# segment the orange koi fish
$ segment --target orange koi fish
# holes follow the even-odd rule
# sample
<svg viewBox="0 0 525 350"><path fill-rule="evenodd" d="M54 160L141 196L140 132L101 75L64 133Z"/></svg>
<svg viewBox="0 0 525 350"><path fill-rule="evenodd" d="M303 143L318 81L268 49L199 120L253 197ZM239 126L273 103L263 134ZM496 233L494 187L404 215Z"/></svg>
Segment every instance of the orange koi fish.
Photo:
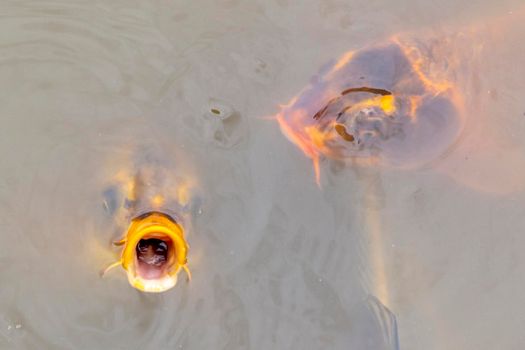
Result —
<svg viewBox="0 0 525 350"><path fill-rule="evenodd" d="M189 185L177 179L172 179L167 172L161 168L143 165L140 171L132 178L123 174L117 176L119 182L126 186L127 194L123 210L120 211L122 219L130 223L121 240L114 242L114 245L123 247L120 260L112 264L103 271L103 275L113 267L121 266L126 271L128 280L131 285L141 291L148 292L162 292L170 289L176 285L178 273L183 269L190 280L191 276L187 260L189 246L185 238L184 217L189 200Z"/></svg>

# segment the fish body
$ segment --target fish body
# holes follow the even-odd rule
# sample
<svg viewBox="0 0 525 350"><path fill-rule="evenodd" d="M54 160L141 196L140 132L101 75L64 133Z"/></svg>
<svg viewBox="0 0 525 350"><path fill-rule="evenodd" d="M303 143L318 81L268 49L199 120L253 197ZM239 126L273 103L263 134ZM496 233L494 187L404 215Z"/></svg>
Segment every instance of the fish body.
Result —
<svg viewBox="0 0 525 350"><path fill-rule="evenodd" d="M166 166L155 158L147 157L135 162L134 173L123 171L116 175L115 182L124 194L121 207L116 210L116 216L120 226L127 225L121 239L113 243L122 247L120 260L108 267L104 272L113 267L120 266L126 271L130 285L144 292L162 292L170 289L176 285L179 272L184 270L190 280L191 276L188 266L188 258L189 246L186 240L186 232L190 227L191 187L190 182L175 175L173 169Z"/></svg>
<svg viewBox="0 0 525 350"><path fill-rule="evenodd" d="M463 130L462 98L454 84L435 68L434 60L441 59L426 47L410 46L394 38L385 43L345 54L339 59L325 66L296 97L282 107L276 118L284 134L315 162L317 179L319 177L318 162L323 157L341 160L364 161L399 168L412 168L429 162L439 157L453 144Z"/></svg>

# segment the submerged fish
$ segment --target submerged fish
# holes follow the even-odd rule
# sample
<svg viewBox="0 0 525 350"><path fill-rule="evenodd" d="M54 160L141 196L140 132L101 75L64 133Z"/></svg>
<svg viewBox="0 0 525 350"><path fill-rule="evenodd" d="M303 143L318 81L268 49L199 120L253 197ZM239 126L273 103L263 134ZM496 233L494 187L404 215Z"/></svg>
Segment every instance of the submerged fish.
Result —
<svg viewBox="0 0 525 350"><path fill-rule="evenodd" d="M328 63L299 94L290 100L275 117L284 135L313 160L317 183L320 184L320 161L326 158L357 165L393 168L406 170L430 166L434 169L471 188L493 194L508 194L525 189L525 159L523 149L523 105L517 97L525 91L521 71L508 67L521 67L525 54L521 46L508 43L522 43L525 6L489 19L435 32L431 29L396 35L380 43L345 53L338 59Z"/></svg>
<svg viewBox="0 0 525 350"><path fill-rule="evenodd" d="M428 47L409 46L394 38L383 44L344 54L341 58L325 66L303 91L284 106L276 117L283 133L307 155L314 163L316 178L319 184L319 160L323 157L342 160L367 161L373 160L379 164L402 168L409 168L429 162L440 156L455 142L463 128L462 107L462 97L453 84L434 70Z"/></svg>
<svg viewBox="0 0 525 350"><path fill-rule="evenodd" d="M120 260L106 268L103 273L116 266L121 266L126 271L129 283L134 287L144 292L162 292L176 286L178 273L183 269L190 280L191 276L187 263L187 258L189 247L185 237L185 229L189 224L187 218L190 201L189 196L190 187L187 181L183 181L179 178L175 178L165 169L152 162L143 164L134 176L128 176L123 173L117 176L117 181L126 192L125 199L121 208L116 209L121 222L130 222L121 240L113 243L118 246L123 246Z"/></svg>

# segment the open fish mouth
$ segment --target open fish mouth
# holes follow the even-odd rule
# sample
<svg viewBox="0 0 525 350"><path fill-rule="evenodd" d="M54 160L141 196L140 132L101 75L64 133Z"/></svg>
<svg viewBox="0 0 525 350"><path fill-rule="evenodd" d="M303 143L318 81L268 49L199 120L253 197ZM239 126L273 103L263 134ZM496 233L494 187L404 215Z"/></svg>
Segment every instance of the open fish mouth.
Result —
<svg viewBox="0 0 525 350"><path fill-rule="evenodd" d="M168 236L162 235L162 237L156 238L147 238L149 237L142 238L136 246L136 270L138 275L145 279L155 279L160 278L168 272L170 266L169 261L170 259L173 264L174 256L174 252L173 243Z"/></svg>
<svg viewBox="0 0 525 350"><path fill-rule="evenodd" d="M123 267L127 272L129 282L133 287L146 292L163 292L175 286L177 281L177 276L181 269L185 270L190 278L189 271L187 267L187 253L189 248L184 238L183 229L173 218L166 214L159 212L149 212L132 220L125 239L121 262Z"/></svg>
<svg viewBox="0 0 525 350"><path fill-rule="evenodd" d="M322 69L301 92L284 105L275 117L284 135L297 146L313 161L316 181L320 186L320 160L326 158L347 161L352 164L376 165L402 169L409 169L428 164L445 154L456 141L464 126L463 98L445 70L433 69L437 62L446 61L446 57L429 54L426 47L409 46L394 38L387 43L345 54L333 64Z"/></svg>
<svg viewBox="0 0 525 350"><path fill-rule="evenodd" d="M349 142L353 144L355 149L372 148L374 143L375 139L386 140L397 132L396 127L407 116L398 112L399 103L389 90L364 87L346 89L338 96L329 101L327 105L312 117L319 122L318 129L324 136L326 144L335 157L336 152L344 153L344 148L349 146L338 144L338 142Z"/></svg>

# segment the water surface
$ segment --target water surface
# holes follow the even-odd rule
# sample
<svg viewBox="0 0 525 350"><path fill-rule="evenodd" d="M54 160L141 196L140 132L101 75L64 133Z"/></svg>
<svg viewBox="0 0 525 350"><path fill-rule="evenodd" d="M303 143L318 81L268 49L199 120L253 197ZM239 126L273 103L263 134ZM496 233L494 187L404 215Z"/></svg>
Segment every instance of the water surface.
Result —
<svg viewBox="0 0 525 350"><path fill-rule="evenodd" d="M519 1L352 1L254 2L104 1L26 0L0 3L0 160L0 277L0 347L8 349L264 349L337 349L360 348L395 349L395 317L401 349L519 349L524 342L522 313L525 261L521 255L525 174L525 67L523 11ZM459 37L445 46L449 63L463 63L451 78L466 97L465 129L452 149L435 163L408 171L384 167L365 167L329 160L321 162L321 189L316 185L310 160L283 135L271 115L306 86L323 65L347 52L382 42L395 35L426 41ZM197 207L188 237L193 280L162 294L143 294L128 286L124 272L115 270L101 280L99 270L116 259L119 251L109 244L121 230L103 195L119 174L133 174L139 166L132 160L150 151L168 172L195 180ZM224 120L213 119L213 108L232 116Z"/></svg>

